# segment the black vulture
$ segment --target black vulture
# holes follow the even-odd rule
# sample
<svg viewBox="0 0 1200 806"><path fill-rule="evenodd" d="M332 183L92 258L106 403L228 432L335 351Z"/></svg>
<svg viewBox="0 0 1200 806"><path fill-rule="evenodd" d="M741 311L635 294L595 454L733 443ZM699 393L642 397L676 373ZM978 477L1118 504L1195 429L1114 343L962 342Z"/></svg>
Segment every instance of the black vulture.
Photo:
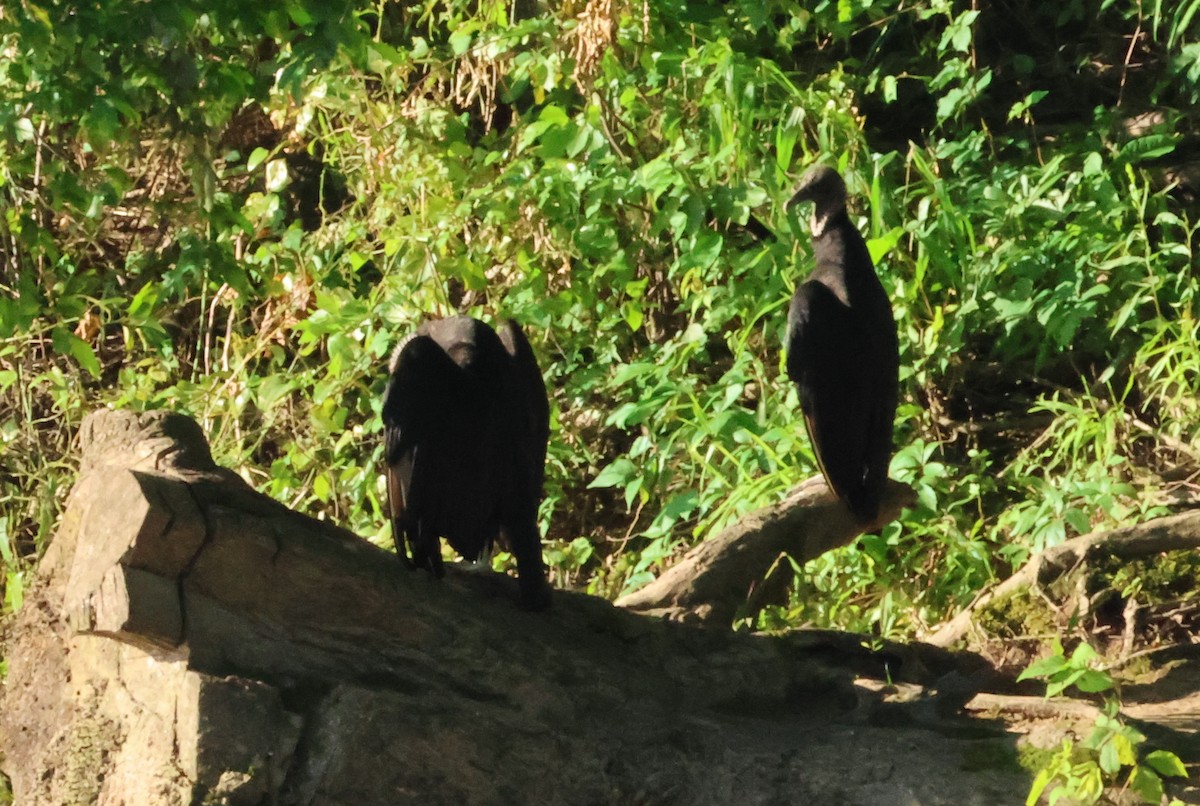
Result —
<svg viewBox="0 0 1200 806"><path fill-rule="evenodd" d="M808 279L796 289L789 309L786 365L789 378L796 383L808 435L826 482L860 522L875 521L885 487L892 446L892 429L898 394L898 339L891 305L873 267L867 247L846 212L846 186L836 170L817 166L806 173L788 206L808 200L815 204L810 224L816 265Z"/></svg>
<svg viewBox="0 0 1200 806"><path fill-rule="evenodd" d="M549 405L546 388L532 350L520 328L510 320L497 332L480 320L458 316L424 323L394 350L381 413L385 428L387 489L397 553L413 566L444 575L439 539L443 536L460 555L471 562L487 555L498 536L506 544L517 560L521 606L534 610L550 605L550 587L546 579L537 524L549 430ZM407 560L405 541L412 554Z"/></svg>

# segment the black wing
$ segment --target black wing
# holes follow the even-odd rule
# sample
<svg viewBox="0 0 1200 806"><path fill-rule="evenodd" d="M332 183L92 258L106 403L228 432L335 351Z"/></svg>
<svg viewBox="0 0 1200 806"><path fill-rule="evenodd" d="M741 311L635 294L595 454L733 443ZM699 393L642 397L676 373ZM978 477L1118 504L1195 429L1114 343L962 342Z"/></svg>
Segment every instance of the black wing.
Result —
<svg viewBox="0 0 1200 806"><path fill-rule="evenodd" d="M498 334L506 352L511 357L508 384L508 415L513 423L514 475L518 481L507 507L504 525L505 534L517 561L521 604L528 609L540 610L550 605L551 594L542 560L540 536L537 527L537 510L542 494L549 429L550 410L546 387L529 342L515 322L508 319L500 329Z"/></svg>
<svg viewBox="0 0 1200 806"><path fill-rule="evenodd" d="M798 287L789 309L787 371L790 379L797 384L806 428L822 473L837 496L862 520L875 519L882 490L874 447L878 440L880 390L870 337L854 313L825 284L811 280Z"/></svg>
<svg viewBox="0 0 1200 806"><path fill-rule="evenodd" d="M544 476L544 469L549 432L550 409L545 383L531 346L520 327L511 318L503 324L498 333L506 351L512 358L513 372L511 378L516 414L520 419L519 439L522 443L521 452L528 464L533 484L533 492L540 498Z"/></svg>
<svg viewBox="0 0 1200 806"><path fill-rule="evenodd" d="M437 444L449 414L456 406L458 396L456 378L458 368L443 349L429 335L412 335L403 340L393 355L382 409L385 443L385 472L390 513L397 553L406 557L403 541L408 512L413 506L413 481L417 463L429 461L435 457L419 455L418 446Z"/></svg>

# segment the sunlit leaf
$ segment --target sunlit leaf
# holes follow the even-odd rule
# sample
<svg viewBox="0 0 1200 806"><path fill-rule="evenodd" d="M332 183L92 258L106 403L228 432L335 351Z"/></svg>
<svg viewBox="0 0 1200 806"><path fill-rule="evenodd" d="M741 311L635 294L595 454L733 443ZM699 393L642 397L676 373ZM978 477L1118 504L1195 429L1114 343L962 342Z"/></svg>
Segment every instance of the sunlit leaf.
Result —
<svg viewBox="0 0 1200 806"><path fill-rule="evenodd" d="M637 468L629 459L622 457L607 465L588 485L589 488L602 488L623 485L637 474Z"/></svg>
<svg viewBox="0 0 1200 806"><path fill-rule="evenodd" d="M1171 777L1187 777L1188 773L1186 768L1178 756L1174 753L1163 750L1155 750L1150 752L1144 757L1143 762L1161 775Z"/></svg>
<svg viewBox="0 0 1200 806"><path fill-rule="evenodd" d="M1164 793L1162 779L1151 769L1140 766L1134 769L1129 781L1130 788L1140 796L1145 803L1156 804L1161 803Z"/></svg>
<svg viewBox="0 0 1200 806"><path fill-rule="evenodd" d="M80 366L94 377L99 378L101 371L100 363L91 345L65 328L55 328L52 332L52 341L56 352L61 355L73 358Z"/></svg>
<svg viewBox="0 0 1200 806"><path fill-rule="evenodd" d="M282 159L273 159L266 163L266 174L265 187L269 192L276 193L284 189L289 184L289 175L286 161Z"/></svg>
<svg viewBox="0 0 1200 806"><path fill-rule="evenodd" d="M1120 158L1135 164L1144 161L1152 160L1170 153L1175 149L1179 137L1174 134L1148 134L1130 141L1121 147L1119 154Z"/></svg>
<svg viewBox="0 0 1200 806"><path fill-rule="evenodd" d="M261 147L256 147L251 153L246 164L247 171L253 171L271 154L268 149Z"/></svg>

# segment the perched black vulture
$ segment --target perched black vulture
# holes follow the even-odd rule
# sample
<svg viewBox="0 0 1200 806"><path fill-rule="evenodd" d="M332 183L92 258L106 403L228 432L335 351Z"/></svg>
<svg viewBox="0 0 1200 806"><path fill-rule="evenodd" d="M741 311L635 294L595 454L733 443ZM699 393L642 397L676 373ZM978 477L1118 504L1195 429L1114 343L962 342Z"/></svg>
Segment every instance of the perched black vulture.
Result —
<svg viewBox="0 0 1200 806"><path fill-rule="evenodd" d="M545 385L528 341L515 323L508 320L498 333L477 319L460 316L423 323L415 334L404 339L393 353L382 413L385 428L387 488L397 554L406 559L405 539L411 552L411 563L442 577L441 536L466 560L474 561L487 554L498 535L507 544L517 560L521 606L540 610L550 603L550 587L546 579L537 524L549 430L549 405Z"/></svg>
<svg viewBox="0 0 1200 806"><path fill-rule="evenodd" d="M789 205L804 201L814 202L811 229L816 268L793 296L788 316L787 373L797 386L805 423L817 460L830 487L861 522L875 520L885 487L892 446L892 429L898 394L898 341L891 305L875 272L864 240L851 222L845 209L846 189L842 178L832 169L817 166L805 175Z"/></svg>

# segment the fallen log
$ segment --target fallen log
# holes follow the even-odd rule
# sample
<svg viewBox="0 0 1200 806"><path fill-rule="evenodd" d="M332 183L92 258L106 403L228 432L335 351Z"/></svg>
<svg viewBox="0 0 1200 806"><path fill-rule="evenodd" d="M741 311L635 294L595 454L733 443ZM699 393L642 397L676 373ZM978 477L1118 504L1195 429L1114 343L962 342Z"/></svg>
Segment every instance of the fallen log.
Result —
<svg viewBox="0 0 1200 806"><path fill-rule="evenodd" d="M395 556L337 527L298 514L255 492L237 475L214 464L198 425L178 415L102 411L89 416L81 433L82 469L59 528L6 640L8 671L0 697L0 762L19 804L117 803L502 803L747 802L991 804L1024 787L1027 776L1003 768L963 773L955 739L921 727L878 727L865 716L875 693L854 682L864 676L928 685L960 669L970 675L979 658L839 634L804 633L777 638L682 626L642 616L589 596L559 590L551 612L531 615L516 608L512 578L451 572L442 582L402 568Z"/></svg>

